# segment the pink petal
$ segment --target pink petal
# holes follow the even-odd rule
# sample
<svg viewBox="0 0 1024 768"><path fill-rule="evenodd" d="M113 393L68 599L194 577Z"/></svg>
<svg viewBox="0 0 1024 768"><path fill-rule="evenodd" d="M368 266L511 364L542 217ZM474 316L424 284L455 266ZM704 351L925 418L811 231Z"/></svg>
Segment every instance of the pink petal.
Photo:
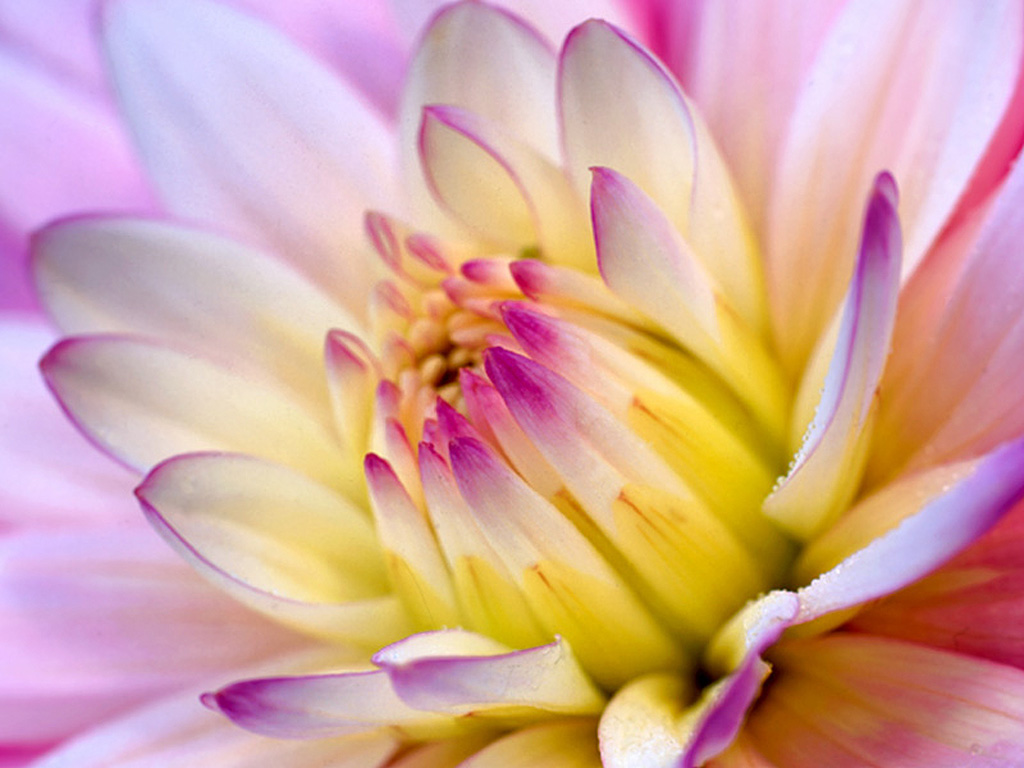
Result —
<svg viewBox="0 0 1024 768"><path fill-rule="evenodd" d="M37 367L38 358L54 340L54 333L48 326L36 320L19 320L7 315L0 322L0 424L0 452L5 457L0 464L0 526L89 524L110 521L135 521L139 512L129 493L137 478L102 456L82 438L64 416L46 389Z"/></svg>
<svg viewBox="0 0 1024 768"><path fill-rule="evenodd" d="M0 612L4 629L4 652L0 657L0 740L34 742L63 737L101 718L126 709L144 699L191 683L238 664L248 663L296 643L297 636L264 621L199 580L147 530L133 525L52 533L29 532L9 535L0 543Z"/></svg>
<svg viewBox="0 0 1024 768"><path fill-rule="evenodd" d="M374 654L374 663L387 671L397 695L409 705L421 710L461 716L487 717L491 710L499 718L521 717L529 719L557 714L574 715L597 714L604 705L604 697L585 674L565 640L558 639L546 645L517 651L490 647L496 644L489 639L460 630L442 630L412 636Z"/></svg>
<svg viewBox="0 0 1024 768"><path fill-rule="evenodd" d="M1014 91L1020 68L1024 21L1021 8L1012 2L987 4L982 12L972 1L941 4L857 0L845 6L822 47L798 99L781 156L773 209L770 213L767 249L769 289L777 342L789 370L797 371L839 302L855 253L858 205L879 169L890 168L899 185L906 246L904 273L912 271L945 224L983 156Z"/></svg>
<svg viewBox="0 0 1024 768"><path fill-rule="evenodd" d="M1024 603L1020 598L1024 591L1024 532L1022 508L1019 503L1000 523L951 562L920 581L892 595L855 617L851 625L855 630L908 640L1024 668Z"/></svg>
<svg viewBox="0 0 1024 768"><path fill-rule="evenodd" d="M280 738L320 739L359 733L370 733L386 728L400 733L424 733L436 738L452 731L451 719L442 715L414 710L394 695L387 672L380 670L329 674L252 679L231 684L214 693L204 694L203 703L230 718L235 724L258 734Z"/></svg>
<svg viewBox="0 0 1024 768"><path fill-rule="evenodd" d="M812 420L788 473L764 503L764 512L799 539L806 540L832 523L851 501L859 486L871 436L878 389L891 344L899 288L901 244L892 177L880 175L867 207L858 261L843 309L842 319L823 386L812 365L802 385L798 401L821 392Z"/></svg>
<svg viewBox="0 0 1024 768"><path fill-rule="evenodd" d="M884 396L878 427L880 439L872 471L881 478L902 470L981 454L1024 431L1019 384L1024 343L1024 299L1016 288L1024 278L1018 255L1024 224L1020 211L1024 195L1024 168L1018 163L992 201L977 211L940 245L907 287L895 333L893 357L883 383Z"/></svg>
<svg viewBox="0 0 1024 768"><path fill-rule="evenodd" d="M269 245L337 297L357 316L363 311L371 266L361 255L363 210L393 199L391 130L359 94L349 89L269 26L204 0L141 2L128 1L111 6L106 19L106 42L121 100L150 172L172 212Z"/></svg>
<svg viewBox="0 0 1024 768"><path fill-rule="evenodd" d="M807 621L892 593L920 579L972 543L998 521L1024 494L1024 440L1002 446L983 458L945 471L933 470L934 477L910 477L869 497L849 513L848 519L804 550L795 568L799 574L820 573L822 564L835 564L843 552L863 546L799 591L802 604L800 622ZM888 521L889 529L876 530L879 520L883 525Z"/></svg>
<svg viewBox="0 0 1024 768"><path fill-rule="evenodd" d="M965 766L1013 767L1024 762L1024 672L994 663L914 645L857 634L837 633L826 637L781 644L772 652L776 667L773 682L746 725L749 738L771 763L789 768L819 768L823 766L900 765L909 768L961 768Z"/></svg>
<svg viewBox="0 0 1024 768"><path fill-rule="evenodd" d="M784 13L772 3L748 3L743 0L698 0L686 3L663 3L668 30L664 35L664 60L679 78L686 93L694 99L720 145L756 227L762 227L781 143L798 94L823 39L844 0L802 0L788 5Z"/></svg>
<svg viewBox="0 0 1024 768"><path fill-rule="evenodd" d="M383 734L306 742L274 740L256 736L239 728L233 723L200 706L194 691L167 698L112 721L61 746L39 763L39 768L138 768L158 765L162 768L193 768L199 764L225 768L247 768L262 763L300 768L329 765L339 768L379 768L399 746L395 735ZM287 667L295 657L287 657L276 662Z"/></svg>

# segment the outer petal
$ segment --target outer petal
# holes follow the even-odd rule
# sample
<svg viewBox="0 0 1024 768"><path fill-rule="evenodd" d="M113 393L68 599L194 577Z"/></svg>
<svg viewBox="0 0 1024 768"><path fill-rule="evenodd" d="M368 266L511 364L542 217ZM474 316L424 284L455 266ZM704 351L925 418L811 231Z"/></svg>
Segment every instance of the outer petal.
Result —
<svg viewBox="0 0 1024 768"><path fill-rule="evenodd" d="M780 645L773 653L777 676L748 722L746 732L767 759L786 768L817 768L824 766L898 765L910 768L961 768L965 766L1004 768L1020 765L1024 758L1024 672L998 664L905 643L862 635L838 633L830 636Z"/></svg>
<svg viewBox="0 0 1024 768"><path fill-rule="evenodd" d="M387 593L383 563L372 528L361 511L336 493L287 468L244 455L204 454L174 457L155 468L136 492L149 518L170 544L202 574L236 597L271 616L311 632L363 644L387 642L407 629L402 610Z"/></svg>
<svg viewBox="0 0 1024 768"><path fill-rule="evenodd" d="M233 450L249 452L286 463L330 485L352 488L358 479L356 467L346 468L332 436L322 423L278 388L197 357L122 337L74 337L55 346L41 363L46 380L74 421L100 445L135 468L144 469L171 455L198 450Z"/></svg>
<svg viewBox="0 0 1024 768"><path fill-rule="evenodd" d="M667 30L662 39L663 57L701 110L722 150L755 225L760 228L765 217L782 138L808 70L829 27L845 0L799 0L787 3L784 13L772 3L748 3L743 0L697 0L688 3L662 2Z"/></svg>
<svg viewBox="0 0 1024 768"><path fill-rule="evenodd" d="M899 638L984 658L1024 668L1024 600L1024 507L1019 505L980 540L935 573L883 600L855 617L850 626L859 631Z"/></svg>
<svg viewBox="0 0 1024 768"><path fill-rule="evenodd" d="M0 453L4 457L0 465L0 527L11 525L85 524L100 521L125 521L137 519L137 506L131 501L130 490L137 478L97 453L67 421L46 391L36 365L39 356L54 339L54 331L39 321L9 317L0 320L0 428Z"/></svg>
<svg viewBox="0 0 1024 768"><path fill-rule="evenodd" d="M879 417L879 438L869 473L879 480L900 471L981 454L1004 440L1012 439L1024 429L1021 402L1024 350L1024 300L1018 288L1024 278L1018 247L1024 232L1024 165L1018 162L992 201L969 218L943 241L906 289L895 333L893 357L883 383L884 398Z"/></svg>
<svg viewBox="0 0 1024 768"><path fill-rule="evenodd" d="M35 743L65 737L105 716L121 712L147 698L194 683L216 672L258 659L299 641L297 636L264 621L200 581L147 530L133 525L119 528L9 534L0 543L0 623L4 628L3 653L0 657L0 742Z"/></svg>
<svg viewBox="0 0 1024 768"><path fill-rule="evenodd" d="M178 215L211 223L270 245L343 301L356 316L363 310L371 265L361 257L363 209L393 199L390 129L369 106L269 27L223 7L200 0L129 0L109 7L106 28L107 46L120 96L150 172L169 207Z"/></svg>
<svg viewBox="0 0 1024 768"><path fill-rule="evenodd" d="M1017 2L991 3L981 7L970 1L939 4L856 0L844 8L810 72L789 127L770 215L767 252L769 288L777 341L788 368L797 372L838 303L854 257L857 200L862 199L879 169L890 168L900 186L906 245L905 274L914 268L943 227L972 176L1013 95L1020 69L1024 11Z"/></svg>
<svg viewBox="0 0 1024 768"><path fill-rule="evenodd" d="M324 334L333 326L354 330L358 325L344 309L288 267L269 256L220 237L152 221L120 219L82 219L63 222L38 233L34 239L35 272L44 306L67 334L126 333L153 338L227 362L239 369L247 368L285 385L315 407L327 408L322 368Z"/></svg>
<svg viewBox="0 0 1024 768"><path fill-rule="evenodd" d="M270 764L309 768L329 765L339 768L376 768L383 765L399 745L394 735L386 734L309 742L275 740L254 736L221 717L198 706L194 692L166 699L119 719L63 745L40 762L37 768L144 768L158 765L162 768L193 768L197 765L208 765L220 768L256 768Z"/></svg>

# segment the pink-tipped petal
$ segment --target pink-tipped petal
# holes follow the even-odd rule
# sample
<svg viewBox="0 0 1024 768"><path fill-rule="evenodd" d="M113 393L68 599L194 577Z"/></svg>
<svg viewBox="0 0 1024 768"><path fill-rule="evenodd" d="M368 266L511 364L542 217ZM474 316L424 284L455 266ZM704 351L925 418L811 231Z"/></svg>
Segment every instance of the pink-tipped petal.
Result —
<svg viewBox="0 0 1024 768"><path fill-rule="evenodd" d="M708 130L682 94L673 78L656 59L628 36L602 21L588 21L575 29L566 40L561 56L559 74L559 106L563 142L569 173L584 198L590 185L589 169L597 165L611 168L635 182L687 241L702 264L712 274L744 321L759 329L764 319L760 268L756 248L727 171Z"/></svg>
<svg viewBox="0 0 1024 768"><path fill-rule="evenodd" d="M990 529L1024 494L1024 441L1007 444L979 460L941 468L894 483L858 504L843 522L806 547L795 567L801 577L823 573L798 593L802 602L800 621L809 621L889 594L920 579L950 559Z"/></svg>
<svg viewBox="0 0 1024 768"><path fill-rule="evenodd" d="M811 422L787 474L764 503L765 513L798 539L807 540L831 524L852 499L860 483L873 426L878 387L890 349L899 289L901 241L891 176L880 176L867 208L858 262L845 302L842 319L823 386L812 366L802 385L801 399L808 399L806 392L821 393Z"/></svg>
<svg viewBox="0 0 1024 768"><path fill-rule="evenodd" d="M544 646L516 651L504 648L487 638L460 630L442 630L413 636L376 653L373 662L387 671L397 696L416 709L460 716L489 717L532 719L553 714L586 715L599 713L604 703L604 697L588 678L565 641L558 639Z"/></svg>
<svg viewBox="0 0 1024 768"><path fill-rule="evenodd" d="M154 221L110 218L84 218L64 221L38 232L33 241L34 269L44 307L67 334L128 333L155 339L218 359L278 381L318 409L326 406L322 377L319 372L324 332L335 326L357 331L358 325L348 312L279 260L221 237Z"/></svg>
<svg viewBox="0 0 1024 768"><path fill-rule="evenodd" d="M389 464L375 454L366 455L364 466L380 546L384 551L392 584L407 606L418 624L426 627L443 626L457 623L458 617L451 580L432 527L425 513L416 507Z"/></svg>
<svg viewBox="0 0 1024 768"><path fill-rule="evenodd" d="M485 3L461 2L446 7L434 16L420 38L419 46L413 57L402 96L399 126L405 184L410 207L420 218L425 217L441 224L421 173L416 138L420 130L423 107L434 104L443 104L467 110L509 129L529 145L549 157L557 157L557 129L551 104L555 91L555 57L549 43L543 40L532 27L506 11Z"/></svg>
<svg viewBox="0 0 1024 768"><path fill-rule="evenodd" d="M232 450L243 451L288 464L332 486L352 489L358 478L344 466L338 447L325 423L279 387L236 372L200 357L126 337L95 336L66 339L51 349L40 364L48 385L77 425L101 447L134 468L145 470L171 455L200 450Z"/></svg>
<svg viewBox="0 0 1024 768"><path fill-rule="evenodd" d="M781 644L771 653L775 666L772 683L745 726L747 736L770 762L788 768L867 765L915 768L963 768L967 766L1010 768L1024 762L1024 672L987 661L862 634L836 633L827 637Z"/></svg>
<svg viewBox="0 0 1024 768"><path fill-rule="evenodd" d="M388 728L401 734L422 734L436 737L452 733L453 721L448 717L411 708L399 699L393 691L388 674L381 669L316 675L254 679L234 683L203 697L204 704L226 716L236 724L255 733L277 738L318 739L375 731Z"/></svg>
<svg viewBox="0 0 1024 768"><path fill-rule="evenodd" d="M201 0L130 0L108 6L105 22L106 45L121 100L147 166L169 208L181 216L203 222L270 246L342 301L356 317L362 316L372 265L363 255L362 211L393 199L393 152L389 125L358 95L272 28L223 6Z"/></svg>

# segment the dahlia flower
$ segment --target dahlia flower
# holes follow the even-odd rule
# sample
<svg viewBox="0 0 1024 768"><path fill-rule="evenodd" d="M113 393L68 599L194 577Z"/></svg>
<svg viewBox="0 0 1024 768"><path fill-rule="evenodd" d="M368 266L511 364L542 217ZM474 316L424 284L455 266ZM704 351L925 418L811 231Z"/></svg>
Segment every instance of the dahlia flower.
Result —
<svg viewBox="0 0 1024 768"><path fill-rule="evenodd" d="M1024 764L1024 662L1020 592L1024 539L1024 276L1016 256L1024 229L1024 164L1012 164L1024 141L1024 4L1018 1L729 3L373 3L341 14L346 32L332 45L282 10L260 19L211 0L113 0L103 9L102 40L119 106L156 194L126 198L147 215L69 214L33 234L30 260L39 303L64 335L41 359L42 376L65 413L96 447L136 474L134 494L147 522L206 582L155 616L171 623L135 649L141 685L127 686L139 708L58 748L42 766L322 764L403 768L546 766L793 768L816 766L1019 766ZM106 564L154 545L140 536L96 541L77 528L60 534ZM89 612L68 593L72 621ZM332 6L310 0L308 21ZM40 338L12 330L29 350ZM187 690L141 705L176 686Z"/></svg>

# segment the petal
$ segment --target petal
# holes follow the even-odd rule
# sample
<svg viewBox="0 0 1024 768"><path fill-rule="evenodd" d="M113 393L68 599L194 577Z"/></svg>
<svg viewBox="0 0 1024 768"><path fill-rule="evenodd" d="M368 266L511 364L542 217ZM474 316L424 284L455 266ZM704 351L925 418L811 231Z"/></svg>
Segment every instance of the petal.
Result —
<svg viewBox="0 0 1024 768"><path fill-rule="evenodd" d="M199 580L146 529L135 524L67 531L10 533L0 541L0 621L4 627L4 653L0 655L0 741L39 743L68 736L76 730L128 708L149 697L169 692L239 664L251 662L297 643L297 636L266 622Z"/></svg>
<svg viewBox="0 0 1024 768"><path fill-rule="evenodd" d="M1024 348L1024 300L1017 288L1024 278L1018 256L1020 239L1024 234L1021 206L1024 199L1024 168L1018 163L993 199L947 237L907 286L896 328L893 353L883 384L884 397L879 415L878 439L870 473L878 480L904 470L982 454L1024 430L1019 386Z"/></svg>
<svg viewBox="0 0 1024 768"><path fill-rule="evenodd" d="M592 721L566 720L546 723L517 731L498 740L460 765L460 768L600 768L601 762L597 748L597 740Z"/></svg>
<svg viewBox="0 0 1024 768"><path fill-rule="evenodd" d="M959 768L963 766L1012 766L1024 761L1024 672L983 660L864 635L839 633L824 638L783 644L772 652L777 666L773 682L747 724L747 734L766 758L777 765L795 768L829 765L899 765L911 768Z"/></svg>
<svg viewBox="0 0 1024 768"><path fill-rule="evenodd" d="M1012 2L987 4L983 10L970 1L936 5L858 0L845 6L823 46L797 102L782 152L767 241L768 282L777 342L788 369L797 372L839 302L853 262L858 205L879 169L890 168L899 185L906 246L904 273L912 271L945 224L980 161L1014 91L1020 67L1024 23L1022 7Z"/></svg>
<svg viewBox="0 0 1024 768"><path fill-rule="evenodd" d="M397 696L416 709L460 716L495 717L499 719L547 717L552 713L570 715L597 714L604 706L604 697L586 675L566 642L560 639L541 647L513 651L484 637L461 630L442 630L412 636L375 653L374 662L388 672Z"/></svg>
<svg viewBox="0 0 1024 768"><path fill-rule="evenodd" d="M575 29L565 42L559 67L559 101L561 128L569 174L584 199L590 184L589 169L596 165L610 168L634 181L684 237L746 322L760 330L764 321L760 268L753 239L727 172L707 130L686 101L670 74L648 53L620 31L603 22L590 21Z"/></svg>
<svg viewBox="0 0 1024 768"><path fill-rule="evenodd" d="M942 467L903 479L866 498L851 511L846 518L805 549L794 567L798 582L831 568L798 592L802 602L801 621L811 620L888 594L917 581L977 539L1003 516L1024 494L1024 441L1005 445L980 460Z"/></svg>
<svg viewBox="0 0 1024 768"><path fill-rule="evenodd" d="M829 26L843 4L842 0L801 0L789 4L785 13L770 3L747 3L743 0L700 0L688 3L664 3L667 27L665 60L679 78L686 93L695 101L719 143L756 228L762 227L781 142L798 94Z"/></svg>
<svg viewBox="0 0 1024 768"><path fill-rule="evenodd" d="M1021 524L1023 507L1019 504L982 538L938 571L886 598L855 617L850 626L856 630L908 640L1024 668L1024 639L1020 631L1024 609L1021 597L1024 592L1024 528Z"/></svg>
<svg viewBox="0 0 1024 768"><path fill-rule="evenodd" d="M650 669L670 668L681 664L679 651L666 633L607 562L557 508L540 497L480 442L467 437L451 442L452 469L461 492L489 542L518 585L539 622L551 633L560 632L571 644L585 669L601 684L611 687Z"/></svg>
<svg viewBox="0 0 1024 768"><path fill-rule="evenodd" d="M814 415L787 475L764 502L764 513L801 541L806 540L829 526L850 503L860 484L873 427L878 387L890 349L899 289L901 242L891 176L880 175L867 209L858 263L845 301L841 322L823 386L811 367L801 386L799 399L808 399L808 393L821 393Z"/></svg>
<svg viewBox="0 0 1024 768"><path fill-rule="evenodd" d="M498 125L456 107L433 106L425 108L419 139L424 171L431 190L442 206L464 224L498 245L512 251L536 247L543 258L555 263L566 264L593 271L594 255L588 232L584 206L560 169L549 159Z"/></svg>
<svg viewBox="0 0 1024 768"><path fill-rule="evenodd" d="M317 407L326 407L321 368L324 335L330 327L357 328L356 323L345 310L289 268L269 256L220 237L154 221L88 218L63 222L39 232L34 239L34 268L44 306L67 334L128 333L156 339L256 371L287 386Z"/></svg>
<svg viewBox="0 0 1024 768"><path fill-rule="evenodd" d="M779 431L786 409L786 386L777 367L753 331L737 319L735 311L712 277L653 200L627 178L608 168L594 168L591 190L591 207L598 261L602 276L613 293L670 333L678 343L708 365L727 382L769 430Z"/></svg>
<svg viewBox="0 0 1024 768"><path fill-rule="evenodd" d="M162 768L192 768L197 765L215 765L221 768L253 768L258 765L319 766L330 765L339 768L380 768L399 747L398 739L390 733L306 742L265 739L242 730L233 723L198 705L196 693L190 691L157 702L106 724L66 743L38 763L38 768L141 768L158 765Z"/></svg>
<svg viewBox="0 0 1024 768"><path fill-rule="evenodd" d="M286 463L332 486L352 487L359 478L352 469L347 472L333 437L321 423L279 389L194 356L123 337L98 336L69 338L52 348L41 364L48 384L70 416L96 443L130 465L143 470L171 455L199 450L239 450Z"/></svg>
<svg viewBox="0 0 1024 768"><path fill-rule="evenodd" d="M205 576L255 608L307 630L364 643L386 642L405 628L403 618L386 598L386 576L374 532L365 515L340 495L283 466L242 455L194 454L177 457L155 467L136 492L148 517L170 544ZM336 619L349 613L368 622L362 626L337 625Z"/></svg>
<svg viewBox="0 0 1024 768"><path fill-rule="evenodd" d="M550 46L532 27L506 11L483 3L463 2L446 7L434 16L422 36L410 66L401 102L399 127L404 174L409 205L418 220L425 216L436 221L433 205L421 176L417 140L424 106L441 104L462 108L502 126L548 157L557 157L557 130L551 105L555 90L555 56Z"/></svg>
<svg viewBox="0 0 1024 768"><path fill-rule="evenodd" d="M359 733L370 733L387 728L401 735L435 738L451 734L455 728L452 718L413 709L400 700L393 691L387 673L381 670L253 679L235 683L203 696L203 703L225 715L237 725L258 734L280 738L320 739Z"/></svg>
<svg viewBox="0 0 1024 768"><path fill-rule="evenodd" d="M575 500L581 527L596 527L626 562L630 576L648 599L693 649L707 638L725 618L766 585L757 563L732 534L637 435L593 400L545 367L503 350L490 349L485 357L486 370L514 417L562 479Z"/></svg>
<svg viewBox="0 0 1024 768"><path fill-rule="evenodd" d="M376 534L384 551L392 584L419 626L424 628L458 624L458 616L451 578L432 527L426 514L416 507L389 464L375 454L367 454L364 464L376 526Z"/></svg>
<svg viewBox="0 0 1024 768"><path fill-rule="evenodd" d="M106 43L120 97L145 161L169 209L182 217L203 221L271 246L332 294L337 295L357 318L363 310L371 263L361 257L363 209L393 199L391 130L359 94L345 87L272 28L222 6L198 0L127 1L108 8L106 20ZM342 261L338 253L352 254Z"/></svg>
<svg viewBox="0 0 1024 768"><path fill-rule="evenodd" d="M4 457L0 465L0 526L88 524L109 521L136 521L138 512L129 492L138 479L94 450L64 417L45 388L37 367L38 356L54 341L54 332L43 322L6 316L0 319L0 425L0 453Z"/></svg>

